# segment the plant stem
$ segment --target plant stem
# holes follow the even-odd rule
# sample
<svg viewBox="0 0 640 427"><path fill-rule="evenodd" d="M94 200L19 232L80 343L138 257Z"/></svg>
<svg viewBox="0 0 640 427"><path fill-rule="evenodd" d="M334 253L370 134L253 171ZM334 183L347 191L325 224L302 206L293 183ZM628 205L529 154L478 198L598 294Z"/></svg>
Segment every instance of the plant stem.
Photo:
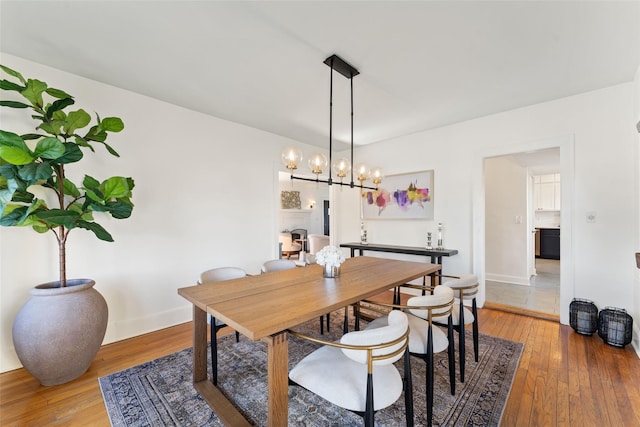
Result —
<svg viewBox="0 0 640 427"><path fill-rule="evenodd" d="M65 229L64 225L59 225L59 231L56 235L58 241L59 259L59 267L60 287L66 287L66 243L68 231ZM57 192L59 205L60 209L64 209L64 166L60 164L57 169L57 181L58 187Z"/></svg>

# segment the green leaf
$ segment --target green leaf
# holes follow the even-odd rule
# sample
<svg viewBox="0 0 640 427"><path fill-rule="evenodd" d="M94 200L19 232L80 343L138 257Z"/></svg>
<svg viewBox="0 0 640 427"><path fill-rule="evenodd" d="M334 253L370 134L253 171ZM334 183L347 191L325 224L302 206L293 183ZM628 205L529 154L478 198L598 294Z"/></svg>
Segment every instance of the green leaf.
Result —
<svg viewBox="0 0 640 427"><path fill-rule="evenodd" d="M15 101L0 101L0 106L3 106L13 108L28 108L31 107L27 104Z"/></svg>
<svg viewBox="0 0 640 427"><path fill-rule="evenodd" d="M46 88L46 93L55 98L61 99L68 98L73 98L73 97L62 90L53 88Z"/></svg>
<svg viewBox="0 0 640 427"><path fill-rule="evenodd" d="M105 143L103 143L103 144L109 153L116 157L120 157L120 156L109 144Z"/></svg>
<svg viewBox="0 0 640 427"><path fill-rule="evenodd" d="M13 196L13 200L14 202L23 203L31 203L35 197L32 193L18 189L14 194Z"/></svg>
<svg viewBox="0 0 640 427"><path fill-rule="evenodd" d="M32 140L41 138L45 135L35 134L24 134L20 136L22 137L21 138L26 141L27 140Z"/></svg>
<svg viewBox="0 0 640 427"><path fill-rule="evenodd" d="M105 131L98 129L100 128L96 125L91 128L90 129L85 136L84 139L94 141L100 142L104 142L106 139L108 135Z"/></svg>
<svg viewBox="0 0 640 427"><path fill-rule="evenodd" d="M92 152L95 152L95 150L92 145L91 145L83 138L79 136L76 136L75 139L75 143L80 146L89 148Z"/></svg>
<svg viewBox="0 0 640 427"><path fill-rule="evenodd" d="M86 206L90 206L92 201L98 204L104 204L104 198L100 190L100 183L94 178L86 174L83 183L85 193L88 198L85 203ZM103 210L102 208L99 210Z"/></svg>
<svg viewBox="0 0 640 427"><path fill-rule="evenodd" d="M27 206L14 205L10 207L8 206L3 210L7 213L0 218L0 226L14 226L19 225L22 220L24 219L27 212Z"/></svg>
<svg viewBox="0 0 640 427"><path fill-rule="evenodd" d="M122 131L124 128L124 123L120 118L116 117L110 117L103 119L100 123L99 128L106 131L116 133Z"/></svg>
<svg viewBox="0 0 640 427"><path fill-rule="evenodd" d="M42 94L47 88L47 84L38 80L33 79L29 79L26 84L26 88L21 92L24 97L30 101L33 105L41 108L43 105L43 101Z"/></svg>
<svg viewBox="0 0 640 427"><path fill-rule="evenodd" d="M133 207L131 204L121 201L117 201L115 202L107 202L106 207L107 211L116 219L124 219L130 217L133 209Z"/></svg>
<svg viewBox="0 0 640 427"><path fill-rule="evenodd" d="M63 129L67 135L75 134L76 129L82 128L86 126L90 123L91 119L88 113L82 109L76 111L70 112L67 117L66 123L63 125Z"/></svg>
<svg viewBox="0 0 640 427"><path fill-rule="evenodd" d="M64 194L69 195L70 195L77 198L81 196L81 194L76 185L72 182L66 178L64 180Z"/></svg>
<svg viewBox="0 0 640 427"><path fill-rule="evenodd" d="M22 138L18 135L14 133L0 130L0 145L10 146L24 150L28 151L29 150L26 144Z"/></svg>
<svg viewBox="0 0 640 427"><path fill-rule="evenodd" d="M41 163L32 163L25 165L19 169L19 175L23 180L28 182L29 184L33 184L39 181L45 181L49 179L53 174L53 170L49 162L43 162Z"/></svg>
<svg viewBox="0 0 640 427"><path fill-rule="evenodd" d="M33 224L32 227L33 230L37 232L42 234L47 232L51 230L52 227L47 226L45 225L37 224Z"/></svg>
<svg viewBox="0 0 640 427"><path fill-rule="evenodd" d="M47 159L56 159L62 156L66 151L64 144L56 138L52 137L46 137L38 142L34 152L34 157L41 157Z"/></svg>
<svg viewBox="0 0 640 427"><path fill-rule="evenodd" d="M76 224L80 216L77 212L64 210L60 209L49 209L51 210L41 211L34 213L34 216L46 222L58 225L62 225L68 228L75 228Z"/></svg>
<svg viewBox="0 0 640 427"><path fill-rule="evenodd" d="M88 175L85 175L83 182L83 186L86 188L93 189L98 189L100 185L100 182L94 178Z"/></svg>
<svg viewBox="0 0 640 427"><path fill-rule="evenodd" d="M55 159L57 163L66 164L77 162L83 158L83 154L79 147L74 143L68 142L63 144L65 148L65 154L62 156Z"/></svg>
<svg viewBox="0 0 640 427"><path fill-rule="evenodd" d="M76 223L78 227L92 231L99 239L104 241L113 242L113 238L103 227L98 224L94 222L91 222L80 220Z"/></svg>
<svg viewBox="0 0 640 427"><path fill-rule="evenodd" d="M26 81L22 75L18 72L8 67L1 65L0 64L0 69L1 69L8 74L17 78L24 84L26 84Z"/></svg>
<svg viewBox="0 0 640 427"><path fill-rule="evenodd" d="M108 200L116 198L126 197L129 193L129 189L127 180L123 177L111 177L103 182L100 188L104 196L104 200Z"/></svg>
<svg viewBox="0 0 640 427"><path fill-rule="evenodd" d="M0 190L0 215L2 215L4 211L6 205L12 201L13 196L15 192L18 187L17 183L14 179L6 180L6 186Z"/></svg>
<svg viewBox="0 0 640 427"><path fill-rule="evenodd" d="M57 111L62 110L68 106L73 105L75 101L71 98L65 98L54 101L49 108L47 108L46 112L46 116L47 118L51 118L53 114Z"/></svg>
<svg viewBox="0 0 640 427"><path fill-rule="evenodd" d="M25 165L31 163L34 159L29 153L25 151L15 147L4 146L0 146L0 158L1 158L11 164L18 165Z"/></svg>
<svg viewBox="0 0 640 427"><path fill-rule="evenodd" d="M11 164L20 165L31 163L34 159L30 150L22 138L18 135L13 133L0 130L0 158Z"/></svg>
<svg viewBox="0 0 640 427"><path fill-rule="evenodd" d="M25 88L25 86L21 86L15 83L5 80L0 80L0 89L5 90L10 90L18 92L22 92Z"/></svg>

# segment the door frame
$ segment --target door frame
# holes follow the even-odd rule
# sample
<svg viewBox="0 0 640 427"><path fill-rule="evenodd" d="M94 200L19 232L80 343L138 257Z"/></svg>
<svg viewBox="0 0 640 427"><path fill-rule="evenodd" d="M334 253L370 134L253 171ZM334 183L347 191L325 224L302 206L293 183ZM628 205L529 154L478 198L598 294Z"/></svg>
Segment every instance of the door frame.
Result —
<svg viewBox="0 0 640 427"><path fill-rule="evenodd" d="M574 295L573 252L572 237L573 202L574 172L574 146L575 138L573 134L567 134L536 140L518 142L504 146L500 146L482 150L475 153L473 164L473 228L474 270L477 274L481 285L477 303L483 306L486 299L485 284L485 189L484 162L486 158L509 155L524 152L556 148L560 148L561 198L561 257L560 264L561 268L560 289L560 323L569 325L569 305Z"/></svg>

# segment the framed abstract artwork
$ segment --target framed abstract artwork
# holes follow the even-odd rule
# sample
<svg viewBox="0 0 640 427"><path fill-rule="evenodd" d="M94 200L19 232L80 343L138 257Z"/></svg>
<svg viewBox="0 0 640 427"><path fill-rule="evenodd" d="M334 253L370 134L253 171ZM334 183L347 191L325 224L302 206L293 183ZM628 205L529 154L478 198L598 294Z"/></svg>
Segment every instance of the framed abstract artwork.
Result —
<svg viewBox="0 0 640 427"><path fill-rule="evenodd" d="M415 172L387 176L377 190L361 190L361 218L369 220L376 219L409 219L432 220L434 213L434 170Z"/></svg>

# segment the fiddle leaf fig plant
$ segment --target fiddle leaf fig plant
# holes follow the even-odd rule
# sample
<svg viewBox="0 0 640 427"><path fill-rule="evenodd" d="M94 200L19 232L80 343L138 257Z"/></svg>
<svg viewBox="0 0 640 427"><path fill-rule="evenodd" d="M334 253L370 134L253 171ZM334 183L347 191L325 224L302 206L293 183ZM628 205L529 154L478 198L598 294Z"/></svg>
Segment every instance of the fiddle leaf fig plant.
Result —
<svg viewBox="0 0 640 427"><path fill-rule="evenodd" d="M0 64L0 69L8 76L0 81L2 93L15 92L21 96L12 96L20 100L0 100L0 107L29 110L31 119L35 122L33 133L18 134L0 128L0 226L27 226L39 233L53 232L58 242L60 287L66 286L66 243L70 232L75 229L84 229L93 233L98 239L111 242L113 238L94 218L94 213L102 213L117 219L130 218L133 207L131 200L134 181L131 177L114 176L101 181L86 173L81 183L73 183L66 175L66 168L76 164L83 159L85 151L95 152L94 146L101 145L113 156L120 156L106 141L109 133L116 133L125 129L122 120L117 117L102 118L97 114L93 125L91 116L82 109L65 111L75 103L74 97L61 90L49 87L47 83L34 79L25 79L20 73ZM49 206L47 200L54 200L53 206Z"/></svg>

